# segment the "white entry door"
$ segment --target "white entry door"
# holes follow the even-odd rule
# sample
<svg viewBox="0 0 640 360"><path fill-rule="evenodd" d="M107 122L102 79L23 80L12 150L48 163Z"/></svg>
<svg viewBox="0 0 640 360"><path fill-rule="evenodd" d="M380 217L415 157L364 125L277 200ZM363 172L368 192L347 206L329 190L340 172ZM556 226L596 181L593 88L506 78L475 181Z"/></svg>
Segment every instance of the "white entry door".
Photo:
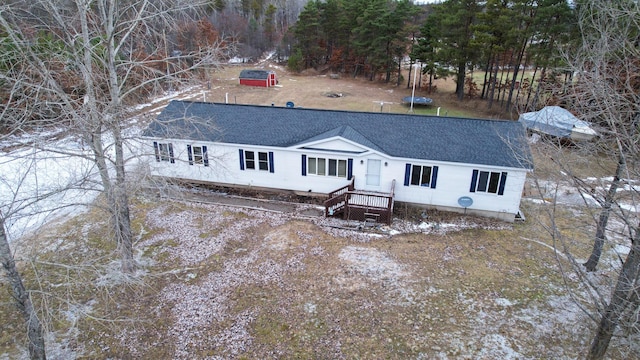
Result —
<svg viewBox="0 0 640 360"><path fill-rule="evenodd" d="M366 185L372 187L376 187L380 186L381 160L369 159L368 158L367 163Z"/></svg>

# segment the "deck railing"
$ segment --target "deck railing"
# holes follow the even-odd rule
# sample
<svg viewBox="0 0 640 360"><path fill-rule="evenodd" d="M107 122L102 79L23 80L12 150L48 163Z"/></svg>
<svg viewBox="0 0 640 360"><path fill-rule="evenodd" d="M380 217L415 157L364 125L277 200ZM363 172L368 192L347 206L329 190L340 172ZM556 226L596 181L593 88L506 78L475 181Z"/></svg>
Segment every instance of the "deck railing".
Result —
<svg viewBox="0 0 640 360"><path fill-rule="evenodd" d="M393 210L395 181L393 179L390 192L386 194L369 192L358 191L354 189L353 181L348 185L334 191L329 194L329 199L324 202L325 208L325 216L333 216L341 213L345 219L368 221L382 222L390 224Z"/></svg>
<svg viewBox="0 0 640 360"><path fill-rule="evenodd" d="M356 191L352 192L348 192L346 197L346 201L353 206L371 207L380 208L389 208L391 199L389 195L365 193L360 193Z"/></svg>
<svg viewBox="0 0 640 360"><path fill-rule="evenodd" d="M354 185L355 177L352 177L350 183L336 190L329 193L328 198L324 203L325 209L325 216L332 216L338 213L344 209L346 203L345 200L345 194L349 192L354 190Z"/></svg>
<svg viewBox="0 0 640 360"><path fill-rule="evenodd" d="M329 193L328 196L329 199L336 197L345 193L349 191L353 191L354 189L354 185L355 177L352 176L350 183L334 191Z"/></svg>

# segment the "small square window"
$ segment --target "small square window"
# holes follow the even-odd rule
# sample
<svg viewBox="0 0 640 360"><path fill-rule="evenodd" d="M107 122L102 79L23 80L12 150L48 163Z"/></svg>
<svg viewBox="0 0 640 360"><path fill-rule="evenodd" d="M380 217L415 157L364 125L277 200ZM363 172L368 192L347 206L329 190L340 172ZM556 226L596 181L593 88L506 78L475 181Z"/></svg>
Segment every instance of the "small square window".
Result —
<svg viewBox="0 0 640 360"><path fill-rule="evenodd" d="M245 163L246 169L255 169L255 156L254 152L250 151L245 151Z"/></svg>
<svg viewBox="0 0 640 360"><path fill-rule="evenodd" d="M169 148L169 144L165 143L159 143L158 146L159 147L159 151L160 161L170 161L171 159Z"/></svg>
<svg viewBox="0 0 640 360"><path fill-rule="evenodd" d="M269 169L268 154L265 152L259 152L258 154L259 170L265 171L269 171Z"/></svg>
<svg viewBox="0 0 640 360"><path fill-rule="evenodd" d="M197 146L187 145L188 156L190 165L195 165L193 164L200 165L209 166L207 151L207 146Z"/></svg>

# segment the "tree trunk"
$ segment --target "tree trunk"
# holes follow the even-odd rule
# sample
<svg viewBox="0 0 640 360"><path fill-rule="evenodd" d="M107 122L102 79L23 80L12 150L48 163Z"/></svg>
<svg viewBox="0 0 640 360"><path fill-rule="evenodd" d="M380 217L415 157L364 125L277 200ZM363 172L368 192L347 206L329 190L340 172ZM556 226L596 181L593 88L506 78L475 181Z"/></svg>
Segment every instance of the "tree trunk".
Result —
<svg viewBox="0 0 640 360"><path fill-rule="evenodd" d="M90 32L88 22L89 16L86 12L86 8L79 8L83 40L86 45L83 62L85 66L82 70L84 82L87 90L85 105L90 108L90 117L86 119L91 129L90 133L93 156L93 160L99 172L110 213L115 238L122 255L122 270L126 273L132 273L135 269L132 252L132 239L128 203L124 181L125 177L122 137L117 123L110 113L104 114L96 108L97 100L93 78L93 59L90 47ZM115 183L110 177L102 137L106 122L114 138L116 157L115 163L116 177ZM116 100L110 109L118 111L118 85L117 74L115 70L115 45L110 37L108 66L111 98ZM111 14L105 25L109 31L113 31L115 14ZM116 11L113 6L109 8L109 12Z"/></svg>
<svg viewBox="0 0 640 360"><path fill-rule="evenodd" d="M398 61L398 70L397 81L396 85L398 88L401 84L402 70L402 58L399 58Z"/></svg>
<svg viewBox="0 0 640 360"><path fill-rule="evenodd" d="M507 112L511 111L512 104L513 98L513 93L515 89L515 86L517 82L518 75L524 54L528 43L528 39L526 39L520 51L514 64L514 68L513 75L506 105L506 110Z"/></svg>
<svg viewBox="0 0 640 360"><path fill-rule="evenodd" d="M530 103L532 93L535 83L536 77L538 70L538 66L536 65L534 69L533 75L532 75L529 88L527 94L525 105L523 112L531 111L535 111L534 107Z"/></svg>
<svg viewBox="0 0 640 360"><path fill-rule="evenodd" d="M112 132L115 142L114 147L116 151L116 178L115 182L110 178L103 147L101 134L98 130L92 136L92 147L94 154L94 160L101 178L107 202L112 228L121 256L121 267L124 273L132 273L135 269L135 264L133 260L132 241L132 236L128 203L128 198L124 182L124 163L122 143L122 138L119 131L112 128Z"/></svg>
<svg viewBox="0 0 640 360"><path fill-rule="evenodd" d="M488 98L488 109L491 109L495 98L495 90L497 81L497 77L499 65L497 54L492 63L492 67L491 71L492 73L489 80L490 82L490 88Z"/></svg>
<svg viewBox="0 0 640 360"><path fill-rule="evenodd" d="M122 269L123 273L133 273L136 268L135 261L133 258L133 246L128 197L125 181L125 170L122 135L117 123L112 126L112 132L114 137L116 180L112 193L114 197L113 201L114 207L112 212L117 242L121 253Z"/></svg>
<svg viewBox="0 0 640 360"><path fill-rule="evenodd" d="M614 202L616 193L626 168L626 160L624 154L620 152L615 175L606 194L597 225L593 249L591 254L587 262L583 264L587 271L591 272L595 271L600 259L603 247L606 240L606 230L611 211L612 206Z"/></svg>
<svg viewBox="0 0 640 360"><path fill-rule="evenodd" d="M540 79L533 98L532 100L531 107L531 108L533 112L537 108L537 104L540 97L541 89L542 86L545 86L544 82L546 81L546 67L543 67L541 71Z"/></svg>
<svg viewBox="0 0 640 360"><path fill-rule="evenodd" d="M125 273L130 274L134 272L136 268L135 261L133 257L133 247L131 226L127 192L123 184L117 184L111 189L113 190L111 194L112 198L109 202L112 209L110 209L111 213L112 224L121 257L121 270Z"/></svg>
<svg viewBox="0 0 640 360"><path fill-rule="evenodd" d="M503 67L501 71L500 83L499 92L499 98L501 95L500 103L501 107L504 107L505 99L505 95L507 92L507 84L509 80L508 71L505 69L509 66L506 65L512 64L513 57L513 53L511 53L508 62L504 63L503 62Z"/></svg>
<svg viewBox="0 0 640 360"><path fill-rule="evenodd" d="M638 280L640 268L640 227L635 229L635 233L630 252L624 262L617 281L616 286L609 303L601 319L599 326L591 344L590 350L587 356L587 360L598 360L603 359L615 330L619 324L622 316L630 306L639 307L639 299L635 285Z"/></svg>
<svg viewBox="0 0 640 360"><path fill-rule="evenodd" d="M456 88L456 92L458 100L463 100L464 96L465 72L466 74L466 65L464 62L460 62L458 66Z"/></svg>
<svg viewBox="0 0 640 360"><path fill-rule="evenodd" d="M522 90L525 83L525 77L526 71L528 64L528 60L529 59L525 58L525 62L523 65L523 71L521 72L520 79L520 85L516 93L515 104L517 110L519 105L520 107L521 94L521 90Z"/></svg>
<svg viewBox="0 0 640 360"><path fill-rule="evenodd" d="M119 121L116 115L107 118L114 141L116 178L112 190L113 199L112 200L114 207L112 213L113 226L117 242L121 255L121 268L124 273L129 274L133 273L136 269L136 265L133 256L133 246L128 195L125 180L125 164L123 146L123 139ZM120 97L118 91L120 87L116 59L117 57L116 48L113 38L110 39L108 68L111 96L111 107L117 113L120 108ZM110 23L110 28L109 33L112 33L113 24ZM108 19L116 19L115 14Z"/></svg>
<svg viewBox="0 0 640 360"><path fill-rule="evenodd" d="M4 219L0 217L0 260L5 271L13 292L13 296L19 310L22 314L26 323L28 339L28 348L30 359L46 359L43 331L41 323L34 309L29 295L24 286L20 275L16 267L4 227Z"/></svg>
<svg viewBox="0 0 640 360"><path fill-rule="evenodd" d="M485 72L483 85L481 95L481 99L485 99L486 94L487 95L491 74L491 69L492 69L491 65L493 56L491 52L490 52L487 58L487 63L485 67ZM486 78L489 76L489 79Z"/></svg>

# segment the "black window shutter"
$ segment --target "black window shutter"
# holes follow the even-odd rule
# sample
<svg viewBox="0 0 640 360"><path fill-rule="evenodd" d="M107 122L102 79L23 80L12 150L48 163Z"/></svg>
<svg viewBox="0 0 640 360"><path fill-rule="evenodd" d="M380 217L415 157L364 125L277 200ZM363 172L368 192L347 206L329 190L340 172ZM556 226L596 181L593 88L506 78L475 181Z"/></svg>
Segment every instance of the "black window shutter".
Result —
<svg viewBox="0 0 640 360"><path fill-rule="evenodd" d="M172 143L169 143L168 146L169 149L170 163L175 163L173 148Z"/></svg>
<svg viewBox="0 0 640 360"><path fill-rule="evenodd" d="M302 155L302 176L307 176L307 157L306 155Z"/></svg>
<svg viewBox="0 0 640 360"><path fill-rule="evenodd" d="M209 161L208 157L207 146L202 146L202 147L204 166L209 166Z"/></svg>
<svg viewBox="0 0 640 360"><path fill-rule="evenodd" d="M268 155L269 167L269 171L270 173L274 173L274 154L273 152L269 152Z"/></svg>
<svg viewBox="0 0 640 360"><path fill-rule="evenodd" d="M477 181L478 177L478 170L473 170L471 183L470 188L470 192L475 192L476 190Z"/></svg>
<svg viewBox="0 0 640 360"><path fill-rule="evenodd" d="M498 191L498 195L503 195L504 193L506 180L507 176L507 172L502 172L502 175L500 179L499 187Z"/></svg>
<svg viewBox="0 0 640 360"><path fill-rule="evenodd" d="M187 145L188 155L189 166L194 164L193 162L192 149L191 145Z"/></svg>
<svg viewBox="0 0 640 360"><path fill-rule="evenodd" d="M158 142L153 142L154 147L155 157L157 162L160 162L160 158L159 151Z"/></svg>
<svg viewBox="0 0 640 360"><path fill-rule="evenodd" d="M239 156L240 166L240 170L245 170L244 152L243 149L239 149Z"/></svg>
<svg viewBox="0 0 640 360"><path fill-rule="evenodd" d="M349 158L347 161L347 179L350 181L353 175L353 159Z"/></svg>
<svg viewBox="0 0 640 360"><path fill-rule="evenodd" d="M411 164L407 163L405 167L404 185L405 186L409 186L411 171Z"/></svg>
<svg viewBox="0 0 640 360"><path fill-rule="evenodd" d="M436 188L438 171L438 166L433 166L432 169L431 178L431 182L430 187L432 188Z"/></svg>

